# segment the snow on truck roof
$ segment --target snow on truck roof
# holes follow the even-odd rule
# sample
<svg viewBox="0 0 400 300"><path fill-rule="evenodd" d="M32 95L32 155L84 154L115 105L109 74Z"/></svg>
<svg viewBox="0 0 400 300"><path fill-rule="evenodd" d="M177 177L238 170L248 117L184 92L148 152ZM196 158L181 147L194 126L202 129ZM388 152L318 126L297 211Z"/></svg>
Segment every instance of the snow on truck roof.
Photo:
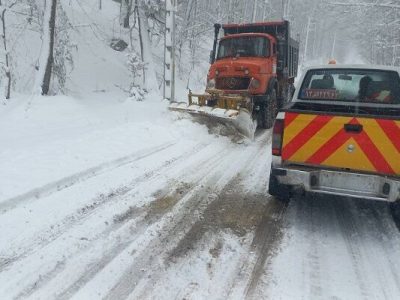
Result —
<svg viewBox="0 0 400 300"><path fill-rule="evenodd" d="M270 22L249 23L237 23L223 24L222 27L225 28L245 27L256 26L269 26L280 25L284 25L285 23L285 21L272 21Z"/></svg>

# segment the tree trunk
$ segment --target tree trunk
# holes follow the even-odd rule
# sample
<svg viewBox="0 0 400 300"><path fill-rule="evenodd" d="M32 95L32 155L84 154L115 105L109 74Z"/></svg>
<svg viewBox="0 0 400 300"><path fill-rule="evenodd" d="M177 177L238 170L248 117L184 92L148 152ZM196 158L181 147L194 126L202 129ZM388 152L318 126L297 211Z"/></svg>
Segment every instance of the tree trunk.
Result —
<svg viewBox="0 0 400 300"><path fill-rule="evenodd" d="M5 18L6 8L4 8L1 14L2 27L3 35L2 33L3 42L5 57L5 73L7 80L7 84L5 97L6 99L10 99L11 85L11 77L10 62L9 55L7 47L6 30L6 23ZM2 4L0 0L0 5Z"/></svg>
<svg viewBox="0 0 400 300"><path fill-rule="evenodd" d="M253 24L254 23L256 22L257 10L258 3L257 0L254 0L253 5L252 20Z"/></svg>
<svg viewBox="0 0 400 300"><path fill-rule="evenodd" d="M41 64L39 67L39 71L43 74L41 86L41 95L47 95L50 89L50 84L54 59L54 52L55 30L57 0L45 0L50 2L46 4L43 25L43 47L42 52L42 59ZM44 73L40 70L44 68ZM43 61L46 64L42 65Z"/></svg>
<svg viewBox="0 0 400 300"><path fill-rule="evenodd" d="M121 12L123 21L122 21L124 29L125 28L130 28L130 18L132 11L133 0L121 0Z"/></svg>

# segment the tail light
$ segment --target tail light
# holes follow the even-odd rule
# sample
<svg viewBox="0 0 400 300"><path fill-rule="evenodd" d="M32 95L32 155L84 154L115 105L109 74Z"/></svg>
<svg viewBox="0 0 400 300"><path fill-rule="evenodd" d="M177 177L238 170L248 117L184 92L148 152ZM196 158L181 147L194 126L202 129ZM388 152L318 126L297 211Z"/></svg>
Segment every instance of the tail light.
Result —
<svg viewBox="0 0 400 300"><path fill-rule="evenodd" d="M276 119L274 124L272 138L272 154L275 156L281 156L282 151L282 147L284 128L284 120L282 119Z"/></svg>

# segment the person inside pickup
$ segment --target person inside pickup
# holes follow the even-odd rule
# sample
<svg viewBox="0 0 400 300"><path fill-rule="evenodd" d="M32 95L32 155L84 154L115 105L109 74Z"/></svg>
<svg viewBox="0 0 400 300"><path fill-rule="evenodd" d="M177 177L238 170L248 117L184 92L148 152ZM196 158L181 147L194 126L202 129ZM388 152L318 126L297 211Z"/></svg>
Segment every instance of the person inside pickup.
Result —
<svg viewBox="0 0 400 300"><path fill-rule="evenodd" d="M358 100L362 101L366 101L367 99L367 93L369 85L372 81L371 77L367 76L365 76L360 79L358 95Z"/></svg>
<svg viewBox="0 0 400 300"><path fill-rule="evenodd" d="M369 85L368 86L367 92L366 94L367 100L371 101L387 103L392 103L394 99L392 89L389 82L385 81L371 81Z"/></svg>

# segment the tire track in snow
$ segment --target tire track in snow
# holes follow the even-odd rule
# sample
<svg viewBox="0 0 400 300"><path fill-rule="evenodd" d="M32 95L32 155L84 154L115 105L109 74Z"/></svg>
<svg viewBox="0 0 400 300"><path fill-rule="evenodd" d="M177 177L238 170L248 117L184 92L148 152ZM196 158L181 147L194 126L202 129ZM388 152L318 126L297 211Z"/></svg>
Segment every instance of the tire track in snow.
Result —
<svg viewBox="0 0 400 300"><path fill-rule="evenodd" d="M67 216L59 223L53 225L53 228L37 234L35 239L28 245L26 245L21 249L20 245L17 250L9 249L14 255L0 254L0 272L7 268L11 267L13 263L43 248L58 238L76 224L80 224L97 212L100 209L111 202L115 202L123 200L123 197L139 185L144 182L150 179L157 173L159 173L166 169L171 167L171 165L190 154L195 154L208 145L202 144L197 144L194 150L192 149L182 154L167 161L160 166L155 167L147 172L136 177L131 180L131 184L118 188L110 192L106 195L102 194L97 197L89 204L76 210L74 213ZM148 157L168 148L168 147L154 152L135 160L135 162Z"/></svg>
<svg viewBox="0 0 400 300"><path fill-rule="evenodd" d="M398 275L400 270L400 265L397 258L400 254L400 235L391 219L385 203L379 203L368 201L344 199L339 199L335 197L318 196L310 197L294 198L287 211L285 222L288 226L284 238L284 247L271 266L272 273L263 275L255 294L251 299L297 298L302 299L337 299L341 298L362 299L398 299L400 294Z"/></svg>
<svg viewBox="0 0 400 300"><path fill-rule="evenodd" d="M199 220L193 224L187 233L179 240L174 248L165 254L164 262L175 264L179 264L179 260L186 259L192 254L197 255L196 250L200 247L208 247L200 242L206 234L210 233L214 238L218 240L218 235L227 230L235 234L238 238L242 238L250 232L264 227L266 218L269 214L272 200L265 194L259 191L266 191L268 176L268 172L264 171L270 167L268 166L260 167L260 162L258 158L263 154L271 135L269 133L257 138L259 144L255 153L249 154L250 158L238 175L231 180L221 191L216 199L209 204ZM168 270L153 271L151 280L150 280L140 287L139 291L135 292L133 298L147 299L152 297L151 291L163 277L168 277ZM248 254L241 258L241 263L237 266L244 269L248 262ZM233 275L234 280L239 279L240 270ZM249 180L249 176L253 177L254 182L248 188ZM193 288L193 282L188 283L194 293L199 287ZM186 291L185 295L189 297L190 291ZM211 275L213 270L207 268ZM219 248L224 247L221 244Z"/></svg>
<svg viewBox="0 0 400 300"><path fill-rule="evenodd" d="M89 281L110 262L131 244L139 236L145 232L148 226L157 221L166 213L168 213L169 209L160 209L156 201L149 206L146 214L146 209L139 208L141 212L138 212L134 209L129 209L116 217L117 223L95 238L100 242L108 236L123 227L135 226L135 236L130 238L123 242L116 242L104 255L104 257L96 261L86 269L82 271L82 276L72 284L65 288L65 291L60 293L57 298L68 298ZM207 175L207 170L218 164L230 149L225 149L212 157L206 157L202 160L197 160L192 166L197 172L191 175L187 175L183 179L189 179L194 176L198 180ZM31 295L37 290L45 286L48 282L43 282L40 284L35 284L25 289L21 295L26 296ZM164 174L169 174L168 170L172 170L178 166L169 163L168 168L162 170L158 170L155 178ZM197 152L206 150L206 147L196 147L197 151L192 148L189 152L195 158ZM185 169L187 162L181 162L182 168ZM89 249L83 248L81 252L89 252ZM183 158L189 154L184 154L179 157ZM178 197L185 197L185 192L183 194ZM152 178L146 178L147 182ZM129 227L124 229L129 231ZM134 217L140 220L132 219ZM174 197L170 195L166 197ZM59 273L63 271L62 268Z"/></svg>
<svg viewBox="0 0 400 300"><path fill-rule="evenodd" d="M156 153L167 149L175 145L177 142L168 142L156 147L153 147L149 149L141 150L129 155L110 161L63 178L47 184L41 187L36 188L18 196L7 199L0 202L0 216L5 213L23 203L32 200L38 199L49 196L54 193L61 191L78 183L83 182L91 178L99 175L105 172L113 170L123 166L128 165L155 154Z"/></svg>
<svg viewBox="0 0 400 300"><path fill-rule="evenodd" d="M235 176L220 192L217 199L211 203L202 216L202 219L197 222L179 243L176 247L170 254L169 258L182 256L201 239L205 232L214 229L215 231L229 228L236 234L241 236L258 224L261 217L252 215L252 209L260 208L258 204L264 200L262 195L253 195L247 192L243 183L248 176L254 169L258 163L258 160L255 161L254 157L259 157L260 152L264 150L264 144L262 144L250 158L238 175ZM266 138L262 135L258 141L259 143Z"/></svg>
<svg viewBox="0 0 400 300"><path fill-rule="evenodd" d="M399 292L400 292L400 276L398 270L400 269L400 265L397 259L395 260L391 259L392 255L389 251L397 250L399 245L399 244L395 242L400 242L399 234L395 231L397 224L393 224L392 220L389 218L390 222L387 222L388 218L386 217L391 214L388 210L386 216L378 213L376 210L372 210L372 214L377 222L376 226L378 229L378 231L383 234L378 236L381 243L380 244L382 251L384 252L387 259L389 268L392 275L395 280L394 281ZM396 232L397 234L394 236L393 234L389 234L389 232ZM397 267L397 270L394 268Z"/></svg>
<svg viewBox="0 0 400 300"><path fill-rule="evenodd" d="M306 199L303 201L299 199L306 207L306 212L299 218L304 218L308 220L305 225L308 233L309 239L306 255L306 259L303 266L302 272L307 279L307 290L309 293L308 298L312 299L317 298L322 298L323 285L321 281L323 271L321 269L322 260L321 256L323 252L318 237L319 232L321 232L321 227L325 220L329 219L331 216L325 206L321 199L316 199L315 196L305 196Z"/></svg>
<svg viewBox="0 0 400 300"><path fill-rule="evenodd" d="M287 204L276 200L268 194L267 190L269 177L269 165L261 166L256 158L248 169L248 174L243 179L243 183L248 191L241 190L245 198L244 205L250 205L254 202L265 203L263 207L253 207L262 213L260 219L256 224L252 241L247 254L240 258L236 273L229 284L225 285L227 286L225 298L238 297L252 297L253 293L257 286L262 274L267 271L265 267L272 259L279 248L284 232L284 220ZM269 133L265 136L257 136L260 142L269 144L271 140L271 134ZM257 156L269 149L264 144L261 144L260 150ZM258 191L253 193L250 191Z"/></svg>
<svg viewBox="0 0 400 300"><path fill-rule="evenodd" d="M157 244L167 230L162 225L158 225L158 223L167 223L166 226L173 226L176 217L176 213L172 214L170 212L175 209L175 206L182 202L185 202L179 210L179 214L184 210L188 211L189 209L188 215L192 216L194 212L197 208L196 205L191 205L193 197L198 197L198 193L201 193L202 190L208 189L206 184L209 174L207 177L207 172L203 172L214 166L218 166L218 163L222 163L222 159L228 151L226 150L213 157L210 162L199 164L198 168L194 168L199 175L197 177L202 184L203 187L198 191L191 189L182 194L178 193L176 203L166 211L161 214L150 211L148 213L145 217L135 228L135 236L114 247L98 262L91 268L87 269L83 275L64 291L58 295L58 299L67 299L71 297L94 278L109 264L111 263L128 248L134 243L139 245L141 237L146 236L146 232L154 230L151 234L153 237L149 244ZM146 247L143 254L145 256L150 255L155 256L158 250L152 251L148 251ZM141 263L141 266L133 269L136 271L141 270L149 266L145 263ZM170 213L171 220L166 221L165 214L167 214ZM140 262L145 261L142 259L136 259ZM175 196L170 194L166 197L173 197ZM199 166L201 165L205 170ZM200 179L204 177L206 179Z"/></svg>
<svg viewBox="0 0 400 300"><path fill-rule="evenodd" d="M283 236L283 225L285 213L288 205L272 198L269 202L263 216L263 219L256 231L251 247L256 249L256 256L245 292L246 298L251 298L256 288L261 277L266 271L266 266L271 260L279 248L280 242ZM244 265L249 264L248 260Z"/></svg>
<svg viewBox="0 0 400 300"><path fill-rule="evenodd" d="M168 226L163 228L163 235L158 239L153 240L146 248L147 250L135 257L135 262L126 270L121 278L106 295L105 299L122 299L130 297L137 297L132 295L138 284L151 285L157 278L157 273L161 272L163 268L174 262L169 260L171 253L178 251L181 241L186 239L193 231L193 227L202 222L202 220L207 219L206 212L211 211L213 206L218 200L218 195L223 194L225 190L229 191L231 185L235 186L238 176L254 159L255 154L259 152L260 148L256 148L256 151L247 151L247 158L239 163L236 158L236 166L229 165L229 160L233 158L235 153L231 153L231 157L224 158L228 161L220 165L220 170L214 171L209 176L205 182L200 184L200 189L191 196L185 203L185 208L180 210L179 219ZM149 283L141 281L149 274L152 274L152 278ZM229 172L229 169L238 170L235 172ZM136 272L141 269L146 272ZM221 177L221 173L226 175ZM148 253L150 248L151 254ZM265 148L265 145L260 146ZM146 297L142 295L140 297Z"/></svg>
<svg viewBox="0 0 400 300"><path fill-rule="evenodd" d="M364 269L363 275L364 281L369 281L366 283L368 294L369 299L372 295L378 298L381 294L386 299L395 299L400 293L400 289L399 274L400 266L397 262L397 257L393 260L393 253L400 253L398 249L399 235L393 223L386 203L376 203L368 201L352 201L348 203L349 209L343 213L345 215L354 212L358 213L347 217L351 223L350 230L353 242L358 248L359 257L358 259L359 263ZM390 220L392 226L384 226L382 222ZM373 247L368 243L374 241ZM374 279L370 279L373 271ZM388 234L393 231L396 234ZM394 245L390 243L397 241ZM392 253L387 250L391 249Z"/></svg>
<svg viewBox="0 0 400 300"><path fill-rule="evenodd" d="M345 241L346 247L350 257L352 267L356 275L357 280L357 284L361 293L362 297L365 299L369 299L371 292L369 289L368 280L365 276L368 276L368 271L364 265L362 258L362 252L360 244L359 233L357 230L353 217L349 211L353 208L347 203L343 202L347 200L338 200L332 205L334 210L335 211L340 230Z"/></svg>

